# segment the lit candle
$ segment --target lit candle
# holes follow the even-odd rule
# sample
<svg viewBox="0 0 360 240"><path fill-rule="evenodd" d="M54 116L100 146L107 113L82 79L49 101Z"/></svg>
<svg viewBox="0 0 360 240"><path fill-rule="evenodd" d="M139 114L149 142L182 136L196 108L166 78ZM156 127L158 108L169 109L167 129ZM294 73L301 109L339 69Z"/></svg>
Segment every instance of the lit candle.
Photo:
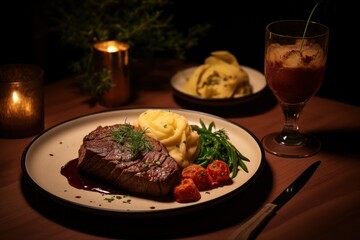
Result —
<svg viewBox="0 0 360 240"><path fill-rule="evenodd" d="M33 110L31 102L30 103L31 99L27 99L15 90L14 90L11 95L9 100L8 101L9 103L8 110L7 114L10 116L14 116L14 117L18 116L22 116L25 118L29 117L31 118L34 113Z"/></svg>
<svg viewBox="0 0 360 240"><path fill-rule="evenodd" d="M129 46L128 44L116 41L105 41L94 44L94 73L100 72L101 70L105 69L109 71L114 87L113 87L97 98L99 102L102 106L113 107L121 106L128 102L130 97L129 67Z"/></svg>
<svg viewBox="0 0 360 240"><path fill-rule="evenodd" d="M107 52L113 53L111 52L117 52L119 49L115 46L108 46L107 48Z"/></svg>
<svg viewBox="0 0 360 240"><path fill-rule="evenodd" d="M14 138L29 137L43 130L44 124L43 99L43 70L40 68L35 66L23 64L10 64L6 65L0 66L0 135L2 137Z"/></svg>

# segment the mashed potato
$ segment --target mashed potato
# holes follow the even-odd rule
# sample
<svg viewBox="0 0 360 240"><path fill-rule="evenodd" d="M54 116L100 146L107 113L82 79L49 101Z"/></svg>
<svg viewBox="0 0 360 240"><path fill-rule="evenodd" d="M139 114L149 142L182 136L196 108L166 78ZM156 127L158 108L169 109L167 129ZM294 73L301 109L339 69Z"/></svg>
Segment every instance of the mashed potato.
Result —
<svg viewBox="0 0 360 240"><path fill-rule="evenodd" d="M205 59L204 64L197 67L194 73L190 76L185 85L184 91L192 95L199 96L206 98L228 98L239 97L251 94L252 92L252 87L250 84L248 75L241 67L234 56L230 53L226 51L216 51L210 54L212 55Z"/></svg>
<svg viewBox="0 0 360 240"><path fill-rule="evenodd" d="M194 161L197 156L199 149L199 136L197 132L192 130L187 119L183 116L170 111L158 110L148 110L139 115L138 121L133 124L139 127L143 130L146 130L147 135L160 141L168 150L170 155L174 158L181 167L185 167Z"/></svg>

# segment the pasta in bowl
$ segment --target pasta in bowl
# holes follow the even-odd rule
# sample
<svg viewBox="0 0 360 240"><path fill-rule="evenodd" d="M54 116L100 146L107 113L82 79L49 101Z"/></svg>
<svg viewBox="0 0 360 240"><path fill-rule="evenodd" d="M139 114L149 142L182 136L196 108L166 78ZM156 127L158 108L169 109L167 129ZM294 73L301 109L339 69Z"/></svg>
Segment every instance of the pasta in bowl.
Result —
<svg viewBox="0 0 360 240"><path fill-rule="evenodd" d="M184 86L184 91L191 95L207 98L233 98L240 97L252 94L252 87L250 83L248 74L240 65L234 55L226 51L216 51L211 53L211 56L207 57L202 65L197 67L187 80Z"/></svg>
<svg viewBox="0 0 360 240"><path fill-rule="evenodd" d="M189 103L193 105L206 106L236 106L253 100L261 95L264 91L266 87L266 83L264 75L260 71L244 65L239 65L236 59L232 54L230 55L223 51L211 53L217 55L208 57L202 65L186 68L174 74L170 80L170 84L177 101L181 99L180 104L185 103Z"/></svg>

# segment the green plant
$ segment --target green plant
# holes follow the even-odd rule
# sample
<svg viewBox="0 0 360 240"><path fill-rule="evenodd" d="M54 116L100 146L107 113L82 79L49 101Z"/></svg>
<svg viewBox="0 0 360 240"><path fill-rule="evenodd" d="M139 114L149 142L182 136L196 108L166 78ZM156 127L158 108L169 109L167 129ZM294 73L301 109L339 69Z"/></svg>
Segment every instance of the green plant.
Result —
<svg viewBox="0 0 360 240"><path fill-rule="evenodd" d="M206 24L193 26L186 33L179 30L174 26L173 21L174 16L171 12L171 7L173 4L171 0L101 0L54 0L50 2L49 10L56 30L60 37L60 41L65 45L69 45L79 51L79 57L72 62L70 67L75 73L79 74L86 89L92 93L97 95L112 87L108 73L104 72L95 75L91 73L92 56L94 43L107 40L116 40L127 43L131 46L129 52L133 60L142 57L150 57L156 54L168 54L180 58L184 58L186 50L196 46L200 37L204 36L210 25Z"/></svg>

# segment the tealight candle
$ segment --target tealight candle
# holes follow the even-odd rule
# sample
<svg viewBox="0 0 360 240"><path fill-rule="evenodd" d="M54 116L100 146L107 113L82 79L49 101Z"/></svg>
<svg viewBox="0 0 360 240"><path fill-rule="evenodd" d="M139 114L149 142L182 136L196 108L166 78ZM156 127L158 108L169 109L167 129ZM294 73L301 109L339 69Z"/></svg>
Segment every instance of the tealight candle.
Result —
<svg viewBox="0 0 360 240"><path fill-rule="evenodd" d="M121 106L128 102L130 95L129 68L129 46L128 44L116 41L105 41L94 44L94 72L98 72L104 69L108 70L110 74L114 86L99 97L98 98L99 103L104 106L110 107L114 107Z"/></svg>
<svg viewBox="0 0 360 240"><path fill-rule="evenodd" d="M0 66L0 136L10 138L19 138L31 136L43 130L44 126L43 93L43 70L36 66L25 64L8 64Z"/></svg>

